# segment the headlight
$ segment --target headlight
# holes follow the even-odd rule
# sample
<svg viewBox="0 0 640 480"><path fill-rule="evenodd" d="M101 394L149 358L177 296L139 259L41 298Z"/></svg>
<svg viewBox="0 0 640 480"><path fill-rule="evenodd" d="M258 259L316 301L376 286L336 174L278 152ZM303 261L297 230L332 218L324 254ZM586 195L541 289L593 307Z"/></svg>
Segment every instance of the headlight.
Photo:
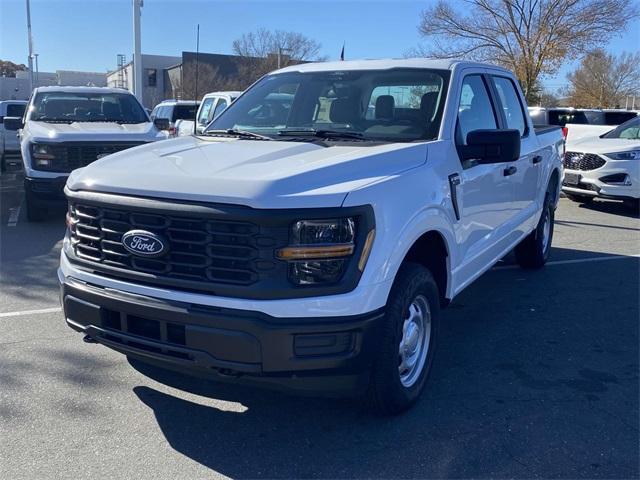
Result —
<svg viewBox="0 0 640 480"><path fill-rule="evenodd" d="M298 285L313 285L334 283L340 280L344 272L346 263L355 251L356 224L352 217L346 218L321 220L303 220L295 222L292 226L290 235L291 245L285 248L278 250L277 255L279 259L289 262L289 280Z"/></svg>
<svg viewBox="0 0 640 480"><path fill-rule="evenodd" d="M32 159L35 167L51 167L55 157L50 146L45 144L32 144L31 147L32 155Z"/></svg>
<svg viewBox="0 0 640 480"><path fill-rule="evenodd" d="M605 153L604 155L612 159L617 160L640 160L640 150L633 150L624 152Z"/></svg>

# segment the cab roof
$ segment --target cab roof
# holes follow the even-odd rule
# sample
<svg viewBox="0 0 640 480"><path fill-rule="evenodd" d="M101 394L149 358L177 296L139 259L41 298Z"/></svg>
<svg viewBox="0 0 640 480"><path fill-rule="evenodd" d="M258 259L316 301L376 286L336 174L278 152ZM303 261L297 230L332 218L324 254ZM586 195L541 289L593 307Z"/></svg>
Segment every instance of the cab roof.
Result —
<svg viewBox="0 0 640 480"><path fill-rule="evenodd" d="M475 67L497 69L508 71L500 67L494 65L482 63L461 60L449 59L409 58L393 59L373 59L342 61L322 62L305 63L288 66L272 73L299 72L347 71L358 70L385 70L397 68L407 68L445 70L453 70L454 68Z"/></svg>
<svg viewBox="0 0 640 480"><path fill-rule="evenodd" d="M79 93L127 93L132 94L130 91L122 88L102 87L73 86L42 86L34 89L34 91L39 92L56 92Z"/></svg>

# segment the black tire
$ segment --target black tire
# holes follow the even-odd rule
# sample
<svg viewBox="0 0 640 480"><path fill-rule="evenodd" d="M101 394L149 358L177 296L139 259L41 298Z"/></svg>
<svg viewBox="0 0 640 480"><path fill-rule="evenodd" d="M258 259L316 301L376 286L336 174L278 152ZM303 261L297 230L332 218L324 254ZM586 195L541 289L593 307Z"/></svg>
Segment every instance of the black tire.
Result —
<svg viewBox="0 0 640 480"><path fill-rule="evenodd" d="M516 246L515 251L516 262L523 268L528 269L537 269L543 267L548 258L553 238L554 226L554 216L555 212L551 193L547 192L544 202L543 210L538 224L535 229ZM548 232L545 236L545 225L548 219L549 223ZM546 236L549 241L544 241Z"/></svg>
<svg viewBox="0 0 640 480"><path fill-rule="evenodd" d="M25 203L27 220L30 222L39 222L43 221L46 217L47 210L44 208L38 205L27 194Z"/></svg>
<svg viewBox="0 0 640 480"><path fill-rule="evenodd" d="M586 195L575 194L571 194L565 193L566 197L572 201L575 202L580 203L584 203L584 204L593 202L593 201L595 197Z"/></svg>
<svg viewBox="0 0 640 480"><path fill-rule="evenodd" d="M375 413L383 415L394 415L405 411L415 403L425 386L432 364L439 330L440 312L438 288L431 273L421 265L412 263L405 263L401 267L397 275L387 303L385 319L381 329L379 348L371 374L370 384L367 394L367 401ZM413 384L405 385L401 379L399 349L403 334L405 320L409 315L409 307L418 302L424 304L425 299L430 316L430 334L427 338L425 333L423 342L415 342L427 347L426 356L422 362L418 361L417 365L421 364L421 370L416 366L413 376ZM405 382L410 383L405 377Z"/></svg>

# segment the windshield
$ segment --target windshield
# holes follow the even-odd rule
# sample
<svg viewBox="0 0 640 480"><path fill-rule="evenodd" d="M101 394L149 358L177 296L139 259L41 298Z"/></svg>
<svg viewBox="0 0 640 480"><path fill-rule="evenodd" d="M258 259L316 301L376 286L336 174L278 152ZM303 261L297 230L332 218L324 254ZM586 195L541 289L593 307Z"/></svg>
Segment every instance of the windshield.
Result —
<svg viewBox="0 0 640 480"><path fill-rule="evenodd" d="M637 117L631 120L630 120L611 131L602 136L601 138L614 138L634 140L640 140L640 117Z"/></svg>
<svg viewBox="0 0 640 480"><path fill-rule="evenodd" d="M125 93L83 93L61 92L42 92L37 94L30 109L30 120L48 122L107 122L130 123L143 123L149 121L146 113L133 95Z"/></svg>
<svg viewBox="0 0 640 480"><path fill-rule="evenodd" d="M332 134L330 139L325 137L325 141L348 138L353 139L383 141L403 141L428 140L437 138L440 126L450 71L418 69L394 69L390 70L373 70L283 73L266 76L233 103L208 126L207 132L235 130L256 133L276 139L289 139L288 135L302 136L328 132Z"/></svg>

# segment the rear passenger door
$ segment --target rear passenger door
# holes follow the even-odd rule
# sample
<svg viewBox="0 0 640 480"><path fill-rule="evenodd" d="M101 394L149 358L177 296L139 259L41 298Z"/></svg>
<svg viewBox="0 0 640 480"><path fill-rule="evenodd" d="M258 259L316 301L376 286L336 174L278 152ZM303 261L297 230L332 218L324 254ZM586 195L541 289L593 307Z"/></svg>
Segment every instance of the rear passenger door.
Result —
<svg viewBox="0 0 640 480"><path fill-rule="evenodd" d="M515 213L513 231L538 211L537 203L542 187L542 180L541 169L546 163L543 157L549 153L540 150L536 136L528 124L525 112L525 105L524 100L514 82L511 78L499 75L490 75L491 81L496 94L496 100L504 127L508 129L515 129L520 132L521 140L521 148L519 160L513 164L517 171L509 178L514 188L514 205Z"/></svg>

